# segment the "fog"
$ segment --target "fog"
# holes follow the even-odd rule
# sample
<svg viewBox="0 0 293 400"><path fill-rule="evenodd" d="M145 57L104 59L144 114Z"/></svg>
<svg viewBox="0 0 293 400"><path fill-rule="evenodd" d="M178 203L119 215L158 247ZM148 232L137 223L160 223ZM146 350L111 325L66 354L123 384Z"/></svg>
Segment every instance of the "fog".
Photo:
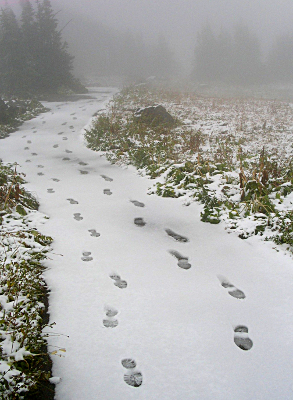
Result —
<svg viewBox="0 0 293 400"><path fill-rule="evenodd" d="M64 10L71 10L87 16L95 22L102 22L116 29L123 30L129 29L137 33L141 32L147 40L154 40L158 34L163 33L167 36L178 53L189 52L194 43L197 31L207 22L218 29L222 27L230 27L239 21L245 21L253 30L257 32L264 43L270 42L278 34L292 29L293 15L293 0L181 0L177 1L171 0L76 0L55 0L53 4L57 4Z"/></svg>
<svg viewBox="0 0 293 400"><path fill-rule="evenodd" d="M190 0L84 0L80 1L56 0L52 4L58 4L64 10L71 10L87 16L94 21L103 23L120 30L130 29L136 32L140 32L148 39L152 39L162 32L169 37L178 49L182 46L191 45L197 31L201 28L202 24L208 22L215 27L230 26L240 20L245 22L265 40L269 40L275 35L286 30L292 30L293 12L293 4L292 0Z"/></svg>
<svg viewBox="0 0 293 400"><path fill-rule="evenodd" d="M70 45L70 50L76 58L75 64L78 75L95 74L105 74L110 67L111 73L117 73L121 63L122 73L132 65L137 71L137 76L153 73L158 75L163 67L145 68L151 65L154 54L160 52L163 44L163 58L168 54L165 64L173 65L168 69L167 74L173 73L190 74L193 68L195 48L198 34L205 26L209 26L216 36L222 31L231 33L237 24L245 25L249 30L259 41L262 60L265 60L269 50L280 36L285 34L291 35L293 31L293 4L292 0L166 0L51 0L52 5L56 11L64 37ZM8 4L15 8L16 0L8 0ZM143 47L145 51L145 59L141 56ZM120 59L123 53L128 62ZM141 63L137 65L137 59L141 59ZM0 0L0 4L4 4L4 0ZM126 43L131 42L127 49ZM112 68L115 62L117 68ZM134 75L132 70L129 75Z"/></svg>

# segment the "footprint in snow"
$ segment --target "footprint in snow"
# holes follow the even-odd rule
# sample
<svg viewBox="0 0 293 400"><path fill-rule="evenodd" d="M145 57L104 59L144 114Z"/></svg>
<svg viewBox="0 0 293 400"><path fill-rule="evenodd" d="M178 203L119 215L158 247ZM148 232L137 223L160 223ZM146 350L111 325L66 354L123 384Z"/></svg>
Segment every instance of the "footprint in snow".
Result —
<svg viewBox="0 0 293 400"><path fill-rule="evenodd" d="M60 182L60 180L56 178L52 178L52 180L56 182Z"/></svg>
<svg viewBox="0 0 293 400"><path fill-rule="evenodd" d="M63 131L61 132L59 132L58 135L60 135L64 133Z"/></svg>
<svg viewBox="0 0 293 400"><path fill-rule="evenodd" d="M65 122L61 124L61 125L65 126L67 123L68 122Z"/></svg>
<svg viewBox="0 0 293 400"><path fill-rule="evenodd" d="M73 129L74 129L74 125L73 127L72 125L68 128Z"/></svg>
<svg viewBox="0 0 293 400"><path fill-rule="evenodd" d="M114 328L118 326L118 320L114 318L118 313L119 312L115 309L111 307L105 307L105 313L107 317L108 318L103 319L103 325L107 328Z"/></svg>
<svg viewBox="0 0 293 400"><path fill-rule="evenodd" d="M86 162L80 161L79 164L80 165L84 166L88 165Z"/></svg>
<svg viewBox="0 0 293 400"><path fill-rule="evenodd" d="M233 297L239 299L245 299L246 297L243 291L242 291L237 288L232 284L225 278L221 276L218 276L219 281L220 280L222 287L223 287L228 290L228 293Z"/></svg>
<svg viewBox="0 0 293 400"><path fill-rule="evenodd" d="M178 261L177 265L181 268L184 269L189 269L191 268L191 264L188 261L188 257L183 256L178 252L174 250L170 250L169 253L175 257Z"/></svg>
<svg viewBox="0 0 293 400"><path fill-rule="evenodd" d="M47 121L42 121L42 124L45 124L46 122Z"/></svg>
<svg viewBox="0 0 293 400"><path fill-rule="evenodd" d="M33 133L37 133L37 130L36 130L34 131L33 132Z"/></svg>
<svg viewBox="0 0 293 400"><path fill-rule="evenodd" d="M61 138L64 140L68 140L68 138L66 137Z"/></svg>
<svg viewBox="0 0 293 400"><path fill-rule="evenodd" d="M31 153L32 156L37 156L39 154L35 153Z"/></svg>
<svg viewBox="0 0 293 400"><path fill-rule="evenodd" d="M75 200L71 198L66 199L71 203L69 204L79 204L78 201Z"/></svg>
<svg viewBox="0 0 293 400"><path fill-rule="evenodd" d="M29 147L25 147L24 150L29 150Z"/></svg>
<svg viewBox="0 0 293 400"><path fill-rule="evenodd" d="M112 182L113 180L113 179L105 175L101 175L101 176L105 181Z"/></svg>
<svg viewBox="0 0 293 400"><path fill-rule="evenodd" d="M69 154L70 153L72 153L72 151L66 149L65 152Z"/></svg>
<svg viewBox="0 0 293 400"><path fill-rule="evenodd" d="M79 221L83 220L83 216L82 218L80 213L75 213L74 215L74 219L78 221Z"/></svg>
<svg viewBox="0 0 293 400"><path fill-rule="evenodd" d="M41 172L40 172L38 173L37 174L37 175L42 176L45 174Z"/></svg>
<svg viewBox="0 0 293 400"><path fill-rule="evenodd" d="M24 161L28 163L32 161L28 159L29 160Z"/></svg>
<svg viewBox="0 0 293 400"><path fill-rule="evenodd" d="M121 363L124 368L127 369L127 373L124 374L124 382L133 387L138 387L142 385L143 379L142 373L136 369L137 365L135 360L130 358L122 359Z"/></svg>
<svg viewBox="0 0 293 400"><path fill-rule="evenodd" d="M51 193L55 193L55 192L53 188L50 188L46 190L48 191L46 192Z"/></svg>
<svg viewBox="0 0 293 400"><path fill-rule="evenodd" d="M53 148L58 148L59 146L60 145L57 144L53 145Z"/></svg>
<svg viewBox="0 0 293 400"><path fill-rule="evenodd" d="M23 136L22 137L22 138L26 138L26 135L25 135ZM32 129L34 129L33 127Z"/></svg>
<svg viewBox="0 0 293 400"><path fill-rule="evenodd" d="M70 115L75 115L77 113L73 112L75 113L71 113Z"/></svg>
<svg viewBox="0 0 293 400"><path fill-rule="evenodd" d="M69 157L65 157L61 160L65 161L69 161L71 159Z"/></svg>
<svg viewBox="0 0 293 400"><path fill-rule="evenodd" d="M100 232L99 234L95 229L91 229L87 231L90 232L91 235L89 236L98 237L100 236Z"/></svg>
<svg viewBox="0 0 293 400"><path fill-rule="evenodd" d="M112 193L110 189L105 189L104 188L103 193L107 195L112 195Z"/></svg>
<svg viewBox="0 0 293 400"><path fill-rule="evenodd" d="M85 175L89 173L88 171L83 170L79 170L82 175Z"/></svg>
<svg viewBox="0 0 293 400"><path fill-rule="evenodd" d="M77 118L78 117L73 117L73 120L76 120Z"/></svg>
<svg viewBox="0 0 293 400"><path fill-rule="evenodd" d="M176 233L170 229L165 229L166 233L177 241L182 242L188 242L189 240L188 238Z"/></svg>
<svg viewBox="0 0 293 400"><path fill-rule="evenodd" d="M121 280L121 277L115 273L113 273L109 275L111 279L115 280L114 281L114 285L121 289L123 289L127 287L127 282L125 280Z"/></svg>
<svg viewBox="0 0 293 400"><path fill-rule="evenodd" d="M93 259L94 258L90 256L91 254L91 252L89 252L85 251L84 253L83 251L83 255L81 259L84 261L92 261Z"/></svg>
<svg viewBox="0 0 293 400"><path fill-rule="evenodd" d="M146 225L146 222L142 219L144 218L139 217L134 219L134 224L137 226L142 227Z"/></svg>
<svg viewBox="0 0 293 400"><path fill-rule="evenodd" d="M31 140L28 140L27 143L30 144L32 143Z"/></svg>
<svg viewBox="0 0 293 400"><path fill-rule="evenodd" d="M241 349L246 351L251 349L253 347L253 343L251 339L248 336L248 329L246 326L240 325L234 329L234 341L237 346Z"/></svg>
<svg viewBox="0 0 293 400"><path fill-rule="evenodd" d="M141 202L135 200L131 200L131 204L132 203L137 207L145 207L145 204Z"/></svg>
<svg viewBox="0 0 293 400"><path fill-rule="evenodd" d="M36 167L40 168L44 168L44 166L43 165L39 165Z"/></svg>

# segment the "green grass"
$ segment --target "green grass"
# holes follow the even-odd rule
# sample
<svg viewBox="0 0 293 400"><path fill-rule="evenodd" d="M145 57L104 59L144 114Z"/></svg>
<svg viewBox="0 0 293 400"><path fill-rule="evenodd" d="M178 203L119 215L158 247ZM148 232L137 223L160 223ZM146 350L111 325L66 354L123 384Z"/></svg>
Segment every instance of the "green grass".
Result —
<svg viewBox="0 0 293 400"><path fill-rule="evenodd" d="M11 133L15 131L23 122L29 120L33 118L41 113L49 111L41 103L36 100L31 100L13 99L5 100L6 104L6 110L2 110L0 114L0 139L7 137Z"/></svg>
<svg viewBox="0 0 293 400"><path fill-rule="evenodd" d="M91 128L87 130L85 136L89 147L94 150L104 152L111 162L121 164L132 164L156 181L151 192L164 197L185 197L185 202L198 201L203 204L202 221L214 224L224 221L228 229L236 232L243 239L255 234L262 235L279 244L285 244L292 249L292 231L290 221L292 217L292 205L288 204L287 197L293 190L293 144L291 130L293 120L290 106L285 103L266 100L201 98L191 93L180 93L160 88L151 88L142 85L125 88L114 98L107 112L97 117ZM174 127L161 125L153 126L139 121L134 117L135 109L161 103L177 121ZM244 220L250 221L250 229L245 228ZM280 207L286 203L286 208Z"/></svg>
<svg viewBox="0 0 293 400"><path fill-rule="evenodd" d="M49 251L52 238L43 235L36 230L30 227L35 211L39 207L37 202L23 187L23 178L17 172L15 166L5 166L0 162L0 218L1 226L0 241L1 245L0 266L0 362L2 373L0 373L0 399L16 399L42 398L41 394L48 390L53 392L53 386L48 382L51 375L51 360L47 350L46 336L42 329L48 325L47 305L48 301L48 291L43 276L45 269L43 262L46 258Z"/></svg>

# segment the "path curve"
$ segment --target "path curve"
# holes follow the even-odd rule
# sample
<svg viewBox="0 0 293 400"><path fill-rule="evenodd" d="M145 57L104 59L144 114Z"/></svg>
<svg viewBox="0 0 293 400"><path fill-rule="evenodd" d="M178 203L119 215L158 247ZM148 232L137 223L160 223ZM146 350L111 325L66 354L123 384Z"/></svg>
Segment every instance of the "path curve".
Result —
<svg viewBox="0 0 293 400"><path fill-rule="evenodd" d="M1 142L0 155L4 162L18 161L19 169L27 175L28 187L38 198L41 205L40 210L50 217L46 224L38 227L43 233L54 237L53 251L45 277L50 289L50 320L57 322L48 341L52 351L60 349L53 358L53 374L62 380L56 387L56 400L196 400L252 400L276 400L293 398L292 366L293 296L293 267L291 259L271 249L271 244L259 242L256 237L243 241L225 232L222 225L212 226L199 220L200 205L183 206L180 199L167 199L145 194L152 181L138 176L133 167L127 169L112 165L97 153L85 148L81 131L96 111L103 108L116 90L99 88L91 91L92 99L82 99L76 102L48 103L51 111L25 123L20 130Z"/></svg>

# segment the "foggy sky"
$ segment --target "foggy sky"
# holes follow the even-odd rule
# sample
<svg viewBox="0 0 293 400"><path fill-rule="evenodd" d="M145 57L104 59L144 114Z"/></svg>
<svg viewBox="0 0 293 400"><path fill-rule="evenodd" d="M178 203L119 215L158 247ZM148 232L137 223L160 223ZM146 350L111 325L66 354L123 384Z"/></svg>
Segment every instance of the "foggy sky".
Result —
<svg viewBox="0 0 293 400"><path fill-rule="evenodd" d="M183 48L184 50L194 44L196 34L204 24L208 23L217 29L224 28L231 28L235 23L244 22L256 33L265 44L270 42L280 33L293 31L293 0L52 0L52 5L58 4L63 10L70 9L86 15L91 19L103 22L118 29L128 29L142 33L146 40L156 38L160 33L164 33L177 49Z"/></svg>
<svg viewBox="0 0 293 400"><path fill-rule="evenodd" d="M208 23L216 32L220 31L221 27L230 30L235 24L242 22L248 25L252 32L257 34L265 48L271 45L274 40L278 35L286 32L293 33L293 0L51 0L52 5L56 11L62 10L61 14L76 13L87 17L92 20L122 31L129 30L133 32L142 34L146 42L157 40L159 34L164 34L169 42L173 51L185 60L192 58L197 32ZM15 8L19 0L7 0L8 4ZM0 0L0 5L4 4L5 0ZM30 0L33 4L35 0Z"/></svg>

